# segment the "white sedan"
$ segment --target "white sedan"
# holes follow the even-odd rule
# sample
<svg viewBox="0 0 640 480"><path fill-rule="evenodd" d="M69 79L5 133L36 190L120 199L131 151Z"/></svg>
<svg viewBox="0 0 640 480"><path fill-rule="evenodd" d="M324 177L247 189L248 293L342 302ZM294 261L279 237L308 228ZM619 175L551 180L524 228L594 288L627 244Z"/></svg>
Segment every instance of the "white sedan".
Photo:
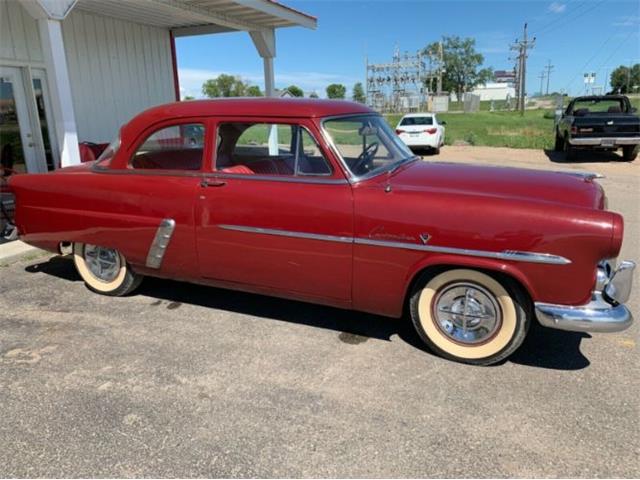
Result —
<svg viewBox="0 0 640 480"><path fill-rule="evenodd" d="M424 149L429 149L438 154L441 146L444 144L445 136L445 122L438 122L436 115L432 113L414 113L403 116L396 128L396 133L405 144L413 150Z"/></svg>

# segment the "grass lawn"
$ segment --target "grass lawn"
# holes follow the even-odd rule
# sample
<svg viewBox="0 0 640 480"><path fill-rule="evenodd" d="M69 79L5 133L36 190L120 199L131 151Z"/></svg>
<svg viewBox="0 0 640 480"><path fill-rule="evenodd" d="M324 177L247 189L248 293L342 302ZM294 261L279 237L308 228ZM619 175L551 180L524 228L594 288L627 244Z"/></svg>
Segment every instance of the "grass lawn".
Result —
<svg viewBox="0 0 640 480"><path fill-rule="evenodd" d="M446 113L438 114L439 120L447 122L445 143L449 145L453 144L457 141L463 141L472 145L519 148L529 148L540 149L553 147L554 138L553 133L554 123L552 111L538 110L528 110L523 117L517 112L491 112L483 111L468 114L458 113ZM388 122L394 129L402 115L398 114L384 116ZM552 118L544 118L547 111L547 116Z"/></svg>

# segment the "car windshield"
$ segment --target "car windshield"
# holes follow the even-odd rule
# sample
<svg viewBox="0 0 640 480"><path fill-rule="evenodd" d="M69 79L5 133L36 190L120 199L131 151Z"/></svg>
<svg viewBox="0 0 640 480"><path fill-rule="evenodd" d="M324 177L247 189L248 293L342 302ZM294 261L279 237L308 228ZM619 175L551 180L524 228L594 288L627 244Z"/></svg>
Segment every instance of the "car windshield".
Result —
<svg viewBox="0 0 640 480"><path fill-rule="evenodd" d="M415 125L419 126L426 125L433 125L433 117L429 116L423 116L419 117L407 117L403 118L400 124L402 126L411 126Z"/></svg>
<svg viewBox="0 0 640 480"><path fill-rule="evenodd" d="M411 151L395 134L381 116L373 115L340 117L327 120L323 124L326 132L330 135L332 141L350 172L356 177L376 174L394 168L403 162L415 158Z"/></svg>

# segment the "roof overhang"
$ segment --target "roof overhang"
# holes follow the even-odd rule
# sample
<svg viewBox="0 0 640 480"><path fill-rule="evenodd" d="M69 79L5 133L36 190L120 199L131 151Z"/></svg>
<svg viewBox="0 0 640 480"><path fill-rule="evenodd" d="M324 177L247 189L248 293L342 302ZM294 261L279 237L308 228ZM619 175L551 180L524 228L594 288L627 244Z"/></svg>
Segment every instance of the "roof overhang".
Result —
<svg viewBox="0 0 640 480"><path fill-rule="evenodd" d="M183 36L238 31L257 31L296 26L314 29L317 27L317 18L286 6L274 0L104 0L78 0L76 8L86 11L148 25L172 29L174 36Z"/></svg>

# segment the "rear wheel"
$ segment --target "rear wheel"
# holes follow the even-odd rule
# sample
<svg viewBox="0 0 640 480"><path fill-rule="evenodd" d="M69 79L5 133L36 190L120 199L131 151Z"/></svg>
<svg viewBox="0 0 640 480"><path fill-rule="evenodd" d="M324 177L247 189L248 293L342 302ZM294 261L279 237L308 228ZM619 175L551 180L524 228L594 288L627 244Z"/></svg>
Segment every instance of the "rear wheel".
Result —
<svg viewBox="0 0 640 480"><path fill-rule="evenodd" d="M633 145L629 146L624 146L622 147L623 153L623 160L626 161L632 161L636 159L638 155L640 147L640 146L636 145Z"/></svg>
<svg viewBox="0 0 640 480"><path fill-rule="evenodd" d="M433 276L423 276L417 282L410 299L410 310L412 321L418 334L431 350L443 357L460 362L479 365L490 365L501 361L510 355L522 344L529 327L528 300L519 287L509 282L501 282L482 272L466 269L452 269Z"/></svg>
<svg viewBox="0 0 640 480"><path fill-rule="evenodd" d="M144 277L132 271L123 255L117 250L89 244L75 243L73 249L74 262L78 272L89 289L97 293L112 296L124 296L136 289Z"/></svg>
<svg viewBox="0 0 640 480"><path fill-rule="evenodd" d="M573 160L575 156L575 150L569 141L568 135L565 135L563 143L563 148L566 160L569 161Z"/></svg>
<svg viewBox="0 0 640 480"><path fill-rule="evenodd" d="M564 145L564 141L557 130L556 129L555 138L554 150L558 152L563 150Z"/></svg>

